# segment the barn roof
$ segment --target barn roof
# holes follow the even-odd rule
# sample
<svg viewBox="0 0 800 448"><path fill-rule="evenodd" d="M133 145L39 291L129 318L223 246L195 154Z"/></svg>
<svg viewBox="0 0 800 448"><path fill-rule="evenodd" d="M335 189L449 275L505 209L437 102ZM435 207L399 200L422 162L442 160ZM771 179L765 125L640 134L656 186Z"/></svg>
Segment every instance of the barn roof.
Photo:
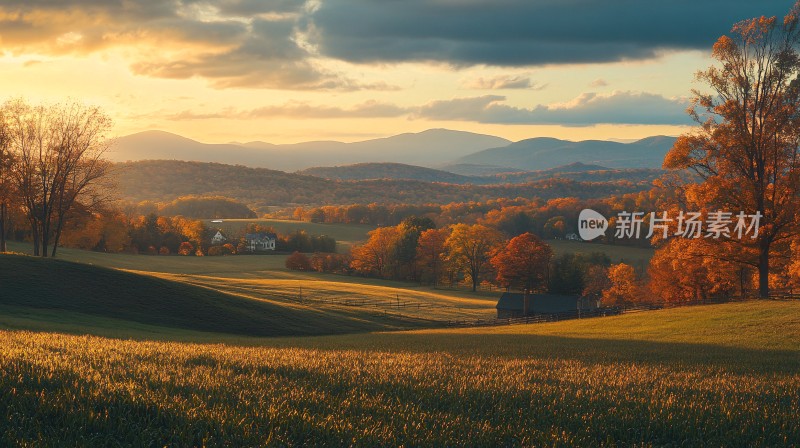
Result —
<svg viewBox="0 0 800 448"><path fill-rule="evenodd" d="M565 312L577 310L577 303L578 297L574 296L551 294L529 294L530 306L529 312L536 314L544 314ZM499 299L495 309L501 310L518 311L522 312L524 308L523 304L524 294L520 293L510 293L506 292Z"/></svg>

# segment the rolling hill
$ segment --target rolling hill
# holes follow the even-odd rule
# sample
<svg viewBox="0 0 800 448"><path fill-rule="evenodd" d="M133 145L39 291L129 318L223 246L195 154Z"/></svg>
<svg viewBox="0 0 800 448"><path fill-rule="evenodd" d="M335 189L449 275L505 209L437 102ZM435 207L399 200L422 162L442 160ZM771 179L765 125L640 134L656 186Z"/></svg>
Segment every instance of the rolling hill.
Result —
<svg viewBox="0 0 800 448"><path fill-rule="evenodd" d="M333 310L323 310L313 306L258 300L176 281L79 263L14 255L0 255L0 305L5 315L52 309L68 315L76 313L101 319L194 331L253 336L270 336L335 334L415 327L421 324L412 320L365 313L350 313Z"/></svg>
<svg viewBox="0 0 800 448"><path fill-rule="evenodd" d="M349 180L396 179L414 180L430 182L439 182L455 184L482 183L480 178L472 176L464 176L440 170L411 165L395 163L361 163L352 165L325 167L314 167L297 172L300 174L309 175L328 179Z"/></svg>
<svg viewBox="0 0 800 448"><path fill-rule="evenodd" d="M543 170L578 162L589 164L595 164L617 169L628 168L660 168L666 154L675 141L675 137L656 136L629 143L592 140L574 142L550 138L534 138L524 140L501 147L488 149L457 159L452 163L458 164L514 166L522 170Z"/></svg>
<svg viewBox="0 0 800 448"><path fill-rule="evenodd" d="M351 143L320 141L278 145L262 142L216 144L203 143L163 131L148 131L117 138L107 156L113 161L120 162L159 159L210 162L292 171L322 165L338 165L369 162L389 162L425 165L440 164L488 148L507 145L510 141L497 137L467 132L442 129L433 129L417 133L409 133L383 138Z"/></svg>

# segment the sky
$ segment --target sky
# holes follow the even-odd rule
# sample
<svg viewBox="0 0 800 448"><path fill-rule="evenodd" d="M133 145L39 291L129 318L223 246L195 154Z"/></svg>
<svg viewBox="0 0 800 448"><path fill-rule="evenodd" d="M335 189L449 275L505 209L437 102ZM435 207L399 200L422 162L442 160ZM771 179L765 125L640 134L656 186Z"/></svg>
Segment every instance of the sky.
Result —
<svg viewBox="0 0 800 448"><path fill-rule="evenodd" d="M77 99L103 108L115 121L114 134L119 136L157 128L208 143L260 141L283 143L318 140L356 141L440 127L489 134L515 140L546 136L572 140L601 139L631 140L653 135L679 135L693 126L685 110L693 88L702 88L694 74L714 63L710 56L713 43L739 20L765 15L783 17L794 3L788 0L174 0L2 0L0 8L0 99L23 97L34 103Z"/></svg>

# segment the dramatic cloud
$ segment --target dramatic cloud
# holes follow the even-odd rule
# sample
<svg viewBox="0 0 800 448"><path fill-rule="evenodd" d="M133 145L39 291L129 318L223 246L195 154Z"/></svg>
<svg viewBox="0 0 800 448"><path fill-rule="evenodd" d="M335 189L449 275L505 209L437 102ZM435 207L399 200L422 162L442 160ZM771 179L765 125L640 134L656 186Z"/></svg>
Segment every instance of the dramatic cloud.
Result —
<svg viewBox="0 0 800 448"><path fill-rule="evenodd" d="M540 90L546 87L546 85L540 85L534 82L528 76L512 75L501 75L487 78L481 77L467 80L462 84L466 89L487 90L514 89L527 89Z"/></svg>
<svg viewBox="0 0 800 448"><path fill-rule="evenodd" d="M318 32L320 50L326 55L355 62L437 61L459 65L487 64L505 66L521 66L566 63L606 62L647 59L669 50L708 49L719 36L729 31L733 23L750 17L786 14L793 2L789 0L673 0L669 1L593 0L413 0L391 1L355 0L325 0L312 18Z"/></svg>
<svg viewBox="0 0 800 448"><path fill-rule="evenodd" d="M600 95L593 93L586 93L567 103L547 105L539 105L533 108L521 108L504 104L505 96L490 95L478 97L436 101L421 107L413 113L413 117L434 120L458 120L497 124L549 124L571 126L585 126L597 124L633 124L686 125L692 123L685 112L688 102L681 100L674 100L650 93L632 92L614 92L607 95Z"/></svg>
<svg viewBox="0 0 800 448"><path fill-rule="evenodd" d="M39 0L27 1L11 0L0 3L0 51L49 55L83 55L123 47L134 73L147 76L178 79L197 77L208 79L215 87L258 87L292 89L333 89L386 88L383 84L364 85L327 70L312 62L315 56L305 41L303 18L308 11L305 0L266 0L166 1L92 0L72 1L68 3Z"/></svg>
<svg viewBox="0 0 800 448"><path fill-rule="evenodd" d="M619 0L409 0L397 1L347 0L4 0L0 5L0 52L32 56L79 56L117 50L134 73L145 76L176 79L203 78L216 87L248 87L319 90L392 89L381 82L355 80L331 69L331 58L358 63L417 61L434 61L458 66L479 65L523 66L646 59L671 50L706 49L737 20L760 15L780 15L788 12L791 0L673 0L668 2ZM542 87L522 75L471 80L469 89L529 89Z"/></svg>

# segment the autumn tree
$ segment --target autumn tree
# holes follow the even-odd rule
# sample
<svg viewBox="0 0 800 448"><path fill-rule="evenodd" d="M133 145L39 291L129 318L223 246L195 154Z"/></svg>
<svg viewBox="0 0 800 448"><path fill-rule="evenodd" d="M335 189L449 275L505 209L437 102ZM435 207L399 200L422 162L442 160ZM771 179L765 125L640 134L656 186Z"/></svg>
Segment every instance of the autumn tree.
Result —
<svg viewBox="0 0 800 448"><path fill-rule="evenodd" d="M517 286L526 291L545 290L548 278L548 269L553 253L551 247L531 233L525 233L511 239L491 260L497 274L497 280L500 285L506 288Z"/></svg>
<svg viewBox="0 0 800 448"><path fill-rule="evenodd" d="M407 279L418 280L417 266L415 262L417 253L418 241L422 232L432 229L436 227L431 218L412 216L405 219L397 226L399 235L394 247L394 252L392 256L394 268L394 277L400 279Z"/></svg>
<svg viewBox="0 0 800 448"><path fill-rule="evenodd" d="M583 281L583 288L581 292L581 296L597 300L602 298L604 291L610 288L611 285L609 280L608 267L600 264L592 264L594 265L589 265L584 274Z"/></svg>
<svg viewBox="0 0 800 448"><path fill-rule="evenodd" d="M457 269L464 273L471 280L473 292L477 290L477 286L485 275L490 265L490 260L502 243L502 236L497 230L478 224L473 225L457 224L452 227L451 235L447 238L445 245L448 251L448 261Z"/></svg>
<svg viewBox="0 0 800 448"><path fill-rule="evenodd" d="M51 256L55 256L63 227L70 213L79 201L88 209L102 203L107 197L107 189L99 184L110 170L110 164L102 157L109 144L106 135L111 127L111 120L102 110L75 102L61 105L31 105L22 100L15 100L3 106L10 148L15 157L14 182L30 224L34 243L34 255L48 256L48 248L52 244Z"/></svg>
<svg viewBox="0 0 800 448"><path fill-rule="evenodd" d="M429 229L420 233L416 250L416 262L421 278L430 280L435 286L442 275L444 266L446 259L446 248L445 243L449 234L449 229Z"/></svg>
<svg viewBox="0 0 800 448"><path fill-rule="evenodd" d="M194 254L195 250L194 246L190 243L192 242L184 241L186 242L182 242L178 250L178 254L180 255L187 256Z"/></svg>
<svg viewBox="0 0 800 448"><path fill-rule="evenodd" d="M718 247L713 247L713 242L702 239L675 238L670 240L656 251L650 262L648 269L648 289L656 296L667 302L703 301L712 296L731 295L736 293L745 294L750 284L745 267L718 257L723 256ZM713 251L719 256L714 258L699 255Z"/></svg>
<svg viewBox="0 0 800 448"><path fill-rule="evenodd" d="M285 264L286 268L291 270L308 271L312 269L311 263L308 257L302 253L296 251L286 258Z"/></svg>
<svg viewBox="0 0 800 448"><path fill-rule="evenodd" d="M734 244L742 248L737 252L723 248L726 253L735 253L735 261L758 269L758 288L761 298L769 295L769 276L774 244L792 237L798 230L798 213L800 209L800 152L797 147L800 130L800 55L797 50L800 37L798 23L799 1L781 23L778 19L762 17L743 21L733 27L730 36L722 36L714 45L712 55L720 64L698 73L698 78L710 88L710 92L693 91L693 105L688 111L700 126L693 132L679 137L665 159L664 167L670 169L691 169L700 176L702 182L686 186L687 198L710 210L723 210L751 215L762 214L761 225L756 238L725 238L719 246ZM704 256L716 257L714 250Z"/></svg>
<svg viewBox="0 0 800 448"><path fill-rule="evenodd" d="M633 267L624 263L620 263L608 267L608 273L609 287L603 291L602 296L603 305L611 305L624 306L632 304L641 300L641 291L635 271Z"/></svg>
<svg viewBox="0 0 800 448"><path fill-rule="evenodd" d="M362 245L353 248L351 253L352 257L351 266L355 271L367 275L376 275L384 278L388 276L394 246L399 238L399 231L397 227L380 227L368 233L369 237L368 241Z"/></svg>

